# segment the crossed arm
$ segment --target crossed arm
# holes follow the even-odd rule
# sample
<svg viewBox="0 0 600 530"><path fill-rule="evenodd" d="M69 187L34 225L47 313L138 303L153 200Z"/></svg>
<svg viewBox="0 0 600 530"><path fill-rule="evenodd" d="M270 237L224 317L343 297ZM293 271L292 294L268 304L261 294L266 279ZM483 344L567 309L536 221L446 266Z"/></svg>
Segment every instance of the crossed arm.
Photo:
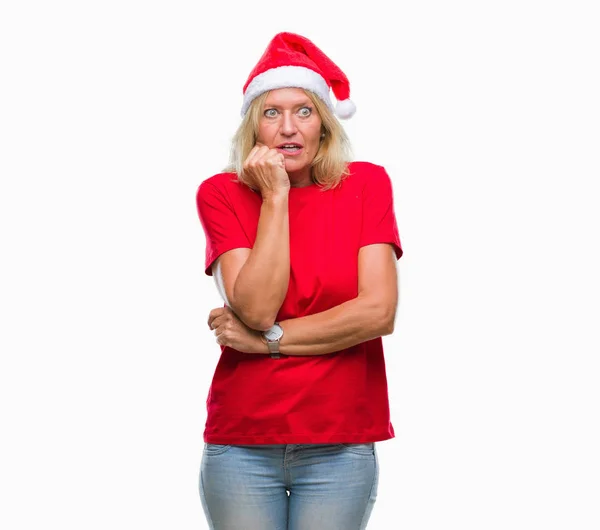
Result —
<svg viewBox="0 0 600 530"><path fill-rule="evenodd" d="M319 355L341 350L393 332L398 296L398 285L395 252L390 244L374 244L360 248L358 260L359 286L357 297L323 312L279 322L285 332L279 346L281 353L287 355ZM209 320L209 326L216 331L218 343L251 353L269 353L259 331L249 327L237 316L234 293L237 281L243 281L239 274L253 251L249 249L235 249L222 255L219 259L224 285L228 300L234 300L231 311L222 308L212 311ZM275 320L278 308L263 321L267 330ZM258 287L255 291L255 303L260 304L265 294ZM245 293L251 293L251 287L247 284ZM263 269L262 273L269 276L268 270ZM253 299L249 295L246 300Z"/></svg>

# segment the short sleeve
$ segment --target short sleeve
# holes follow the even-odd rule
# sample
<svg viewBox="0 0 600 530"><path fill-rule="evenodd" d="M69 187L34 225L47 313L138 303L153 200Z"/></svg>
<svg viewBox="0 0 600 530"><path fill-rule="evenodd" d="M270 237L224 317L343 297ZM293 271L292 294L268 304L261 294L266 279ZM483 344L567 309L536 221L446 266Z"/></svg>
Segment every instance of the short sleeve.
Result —
<svg viewBox="0 0 600 530"><path fill-rule="evenodd" d="M360 243L359 247L380 243L389 243L393 246L398 260L402 256L403 252L400 240L394 208L393 192L391 179L383 167L379 166L374 166L367 176L363 192L363 214Z"/></svg>
<svg viewBox="0 0 600 530"><path fill-rule="evenodd" d="M236 248L252 248L232 205L227 199L223 191L214 184L205 180L198 188L196 199L198 215L204 231L206 243L205 258L205 273L212 277L212 264L221 254Z"/></svg>

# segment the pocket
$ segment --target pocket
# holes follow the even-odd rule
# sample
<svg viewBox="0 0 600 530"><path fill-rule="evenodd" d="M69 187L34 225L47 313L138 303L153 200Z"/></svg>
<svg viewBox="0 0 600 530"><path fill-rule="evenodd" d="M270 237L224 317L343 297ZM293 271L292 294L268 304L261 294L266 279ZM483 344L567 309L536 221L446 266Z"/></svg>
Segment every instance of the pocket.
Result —
<svg viewBox="0 0 600 530"><path fill-rule="evenodd" d="M232 447L228 444L219 444L205 443L204 448L204 454L211 456L219 455L224 453Z"/></svg>
<svg viewBox="0 0 600 530"><path fill-rule="evenodd" d="M374 456L374 447L375 445L373 441L368 443L346 443L338 444L342 447L347 451L358 455L367 456Z"/></svg>

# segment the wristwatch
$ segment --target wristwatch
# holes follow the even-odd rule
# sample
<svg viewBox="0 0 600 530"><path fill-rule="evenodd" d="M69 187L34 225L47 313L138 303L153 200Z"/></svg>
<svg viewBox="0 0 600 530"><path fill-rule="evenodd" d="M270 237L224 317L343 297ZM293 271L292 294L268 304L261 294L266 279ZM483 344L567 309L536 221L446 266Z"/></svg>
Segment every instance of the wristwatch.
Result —
<svg viewBox="0 0 600 530"><path fill-rule="evenodd" d="M283 330L277 321L270 329L262 332L262 334L266 341L270 354L271 358L276 359L280 359L280 353L279 349L280 341L283 335Z"/></svg>

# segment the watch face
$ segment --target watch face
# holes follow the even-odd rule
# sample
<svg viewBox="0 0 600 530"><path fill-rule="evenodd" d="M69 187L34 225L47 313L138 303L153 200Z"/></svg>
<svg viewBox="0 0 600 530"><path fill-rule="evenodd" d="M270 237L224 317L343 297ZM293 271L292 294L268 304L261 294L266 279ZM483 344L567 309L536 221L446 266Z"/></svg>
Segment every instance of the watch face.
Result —
<svg viewBox="0 0 600 530"><path fill-rule="evenodd" d="M264 333L265 338L270 341L274 341L278 340L282 337L283 333L283 332L282 328L278 325L276 324L266 331Z"/></svg>

